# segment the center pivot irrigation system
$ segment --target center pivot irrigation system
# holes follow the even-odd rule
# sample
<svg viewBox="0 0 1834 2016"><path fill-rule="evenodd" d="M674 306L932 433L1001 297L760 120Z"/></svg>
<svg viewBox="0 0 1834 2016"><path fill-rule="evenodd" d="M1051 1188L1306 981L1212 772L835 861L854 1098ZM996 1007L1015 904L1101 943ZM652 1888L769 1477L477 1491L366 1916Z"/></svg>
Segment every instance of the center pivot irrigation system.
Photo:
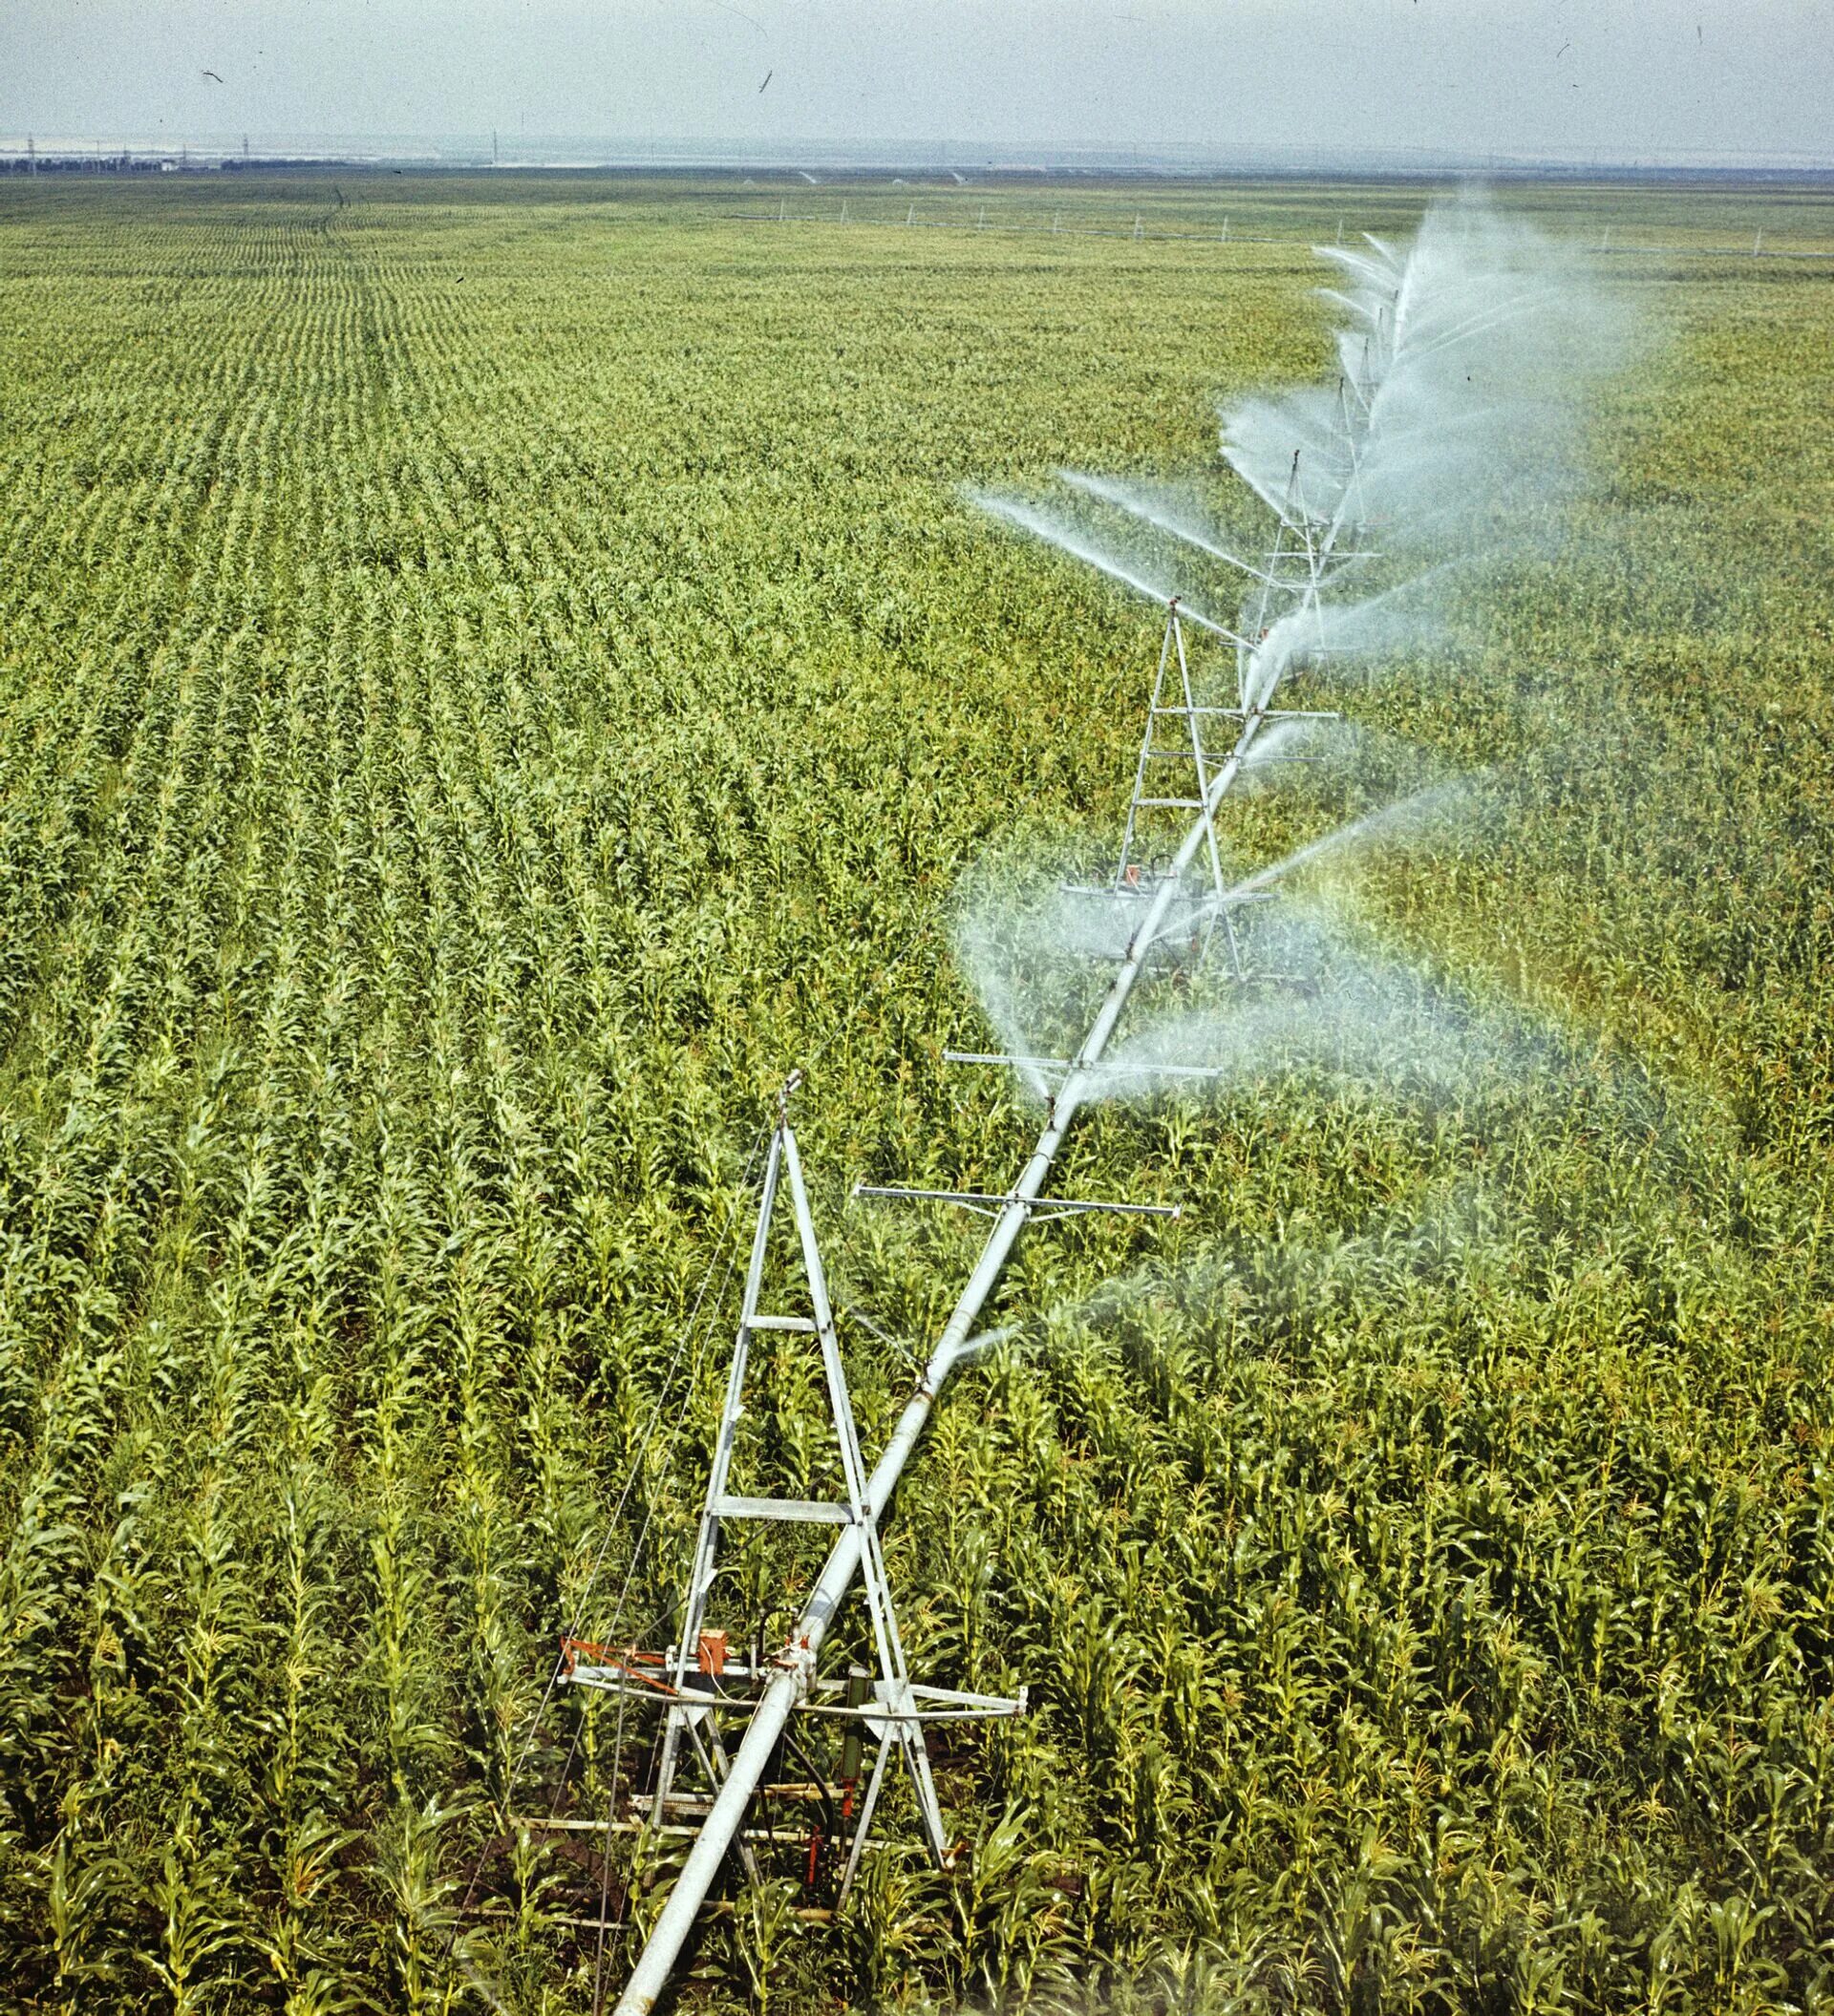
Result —
<svg viewBox="0 0 1834 2016"><path fill-rule="evenodd" d="M1365 474L1386 439L1420 428L1419 390L1445 352L1485 333L1523 293L1513 283L1471 292L1432 286L1431 216L1413 248L1326 249L1349 284L1331 297L1343 311L1336 386L1243 406L1226 419L1223 453L1278 519L1269 549L1247 558L1167 520L1117 484L1078 477L1082 488L1186 538L1246 580L1237 622L1226 625L1170 595L1122 846L1112 878L1082 893L1125 920L1106 993L1077 1050L1064 1059L948 1052L951 1062L1015 1065L1047 1090L1044 1126L1010 1189L1001 1195L860 1187L861 1196L949 1201L992 1216L987 1241L878 1462L868 1473L859 1442L790 1112L795 1077L780 1095L766 1161L736 1338L689 1578L665 1648L565 1640L559 1681L617 1696L620 1732L628 1710L658 1713L649 1791L628 1793L614 1782L606 1829L628 1832L652 1847L661 1835L693 1836L687 1857L658 1911L646 1899L650 1931L617 2005L621 2016L645 2016L662 1992L734 1848L754 1873L757 1845L783 1837L751 1819L755 1798L803 1800L809 1878L832 1850L841 1896L855 1878L893 1751L904 1761L929 1852L946 1868L952 1855L931 1777L927 1733L936 1723L1020 1713L1025 1703L925 1687L909 1678L881 1547L879 1524L948 1377L991 1339L976 1332L983 1309L1027 1223L1088 1209L1166 1214L1166 1207L1099 1203L1048 1195L1054 1161L1081 1107L1143 1070L1103 1060L1141 976L1221 943L1240 974L1235 911L1265 897L1269 873L1228 882L1215 817L1271 723L1322 718L1272 705L1284 680L1329 649L1333 581L1369 555L1364 541L1390 514L1370 508ZM775 1333L818 1357L844 1492L827 1500L736 1494L731 1474L756 1344ZM832 1550L782 1642L745 1647L711 1616L723 1533L751 1521L833 1529ZM864 1583L874 1666L825 1677L821 1647L856 1578ZM1192 626L1234 649L1234 704L1202 702L1186 644ZM798 1731L825 1717L839 1740L838 1800L822 1782ZM794 1232L778 1240L800 1262L800 1282L771 1281L773 1230L787 1201ZM987 498L980 502L1025 529L1056 537L1029 505ZM1098 552L1057 540L1146 593L1151 587ZM1155 857L1147 834L1171 819L1181 838ZM802 1782L782 1782L788 1757L803 1765Z"/></svg>

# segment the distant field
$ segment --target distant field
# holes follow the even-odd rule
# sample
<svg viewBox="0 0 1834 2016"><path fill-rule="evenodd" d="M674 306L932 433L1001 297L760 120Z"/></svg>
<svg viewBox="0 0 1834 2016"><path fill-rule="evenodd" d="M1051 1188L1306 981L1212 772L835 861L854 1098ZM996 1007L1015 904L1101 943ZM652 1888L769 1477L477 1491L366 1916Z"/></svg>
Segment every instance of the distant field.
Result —
<svg viewBox="0 0 1834 2016"><path fill-rule="evenodd" d="M688 185L681 198L730 218L812 223L850 223L1011 232L1178 237L1230 243L1249 241L1333 243L1338 231L1397 233L1412 227L1431 184L1345 180L1146 185L1039 181L955 182L949 178L886 183L794 178L767 182ZM1820 181L1780 186L1731 184L1592 184L1549 181L1506 185L1501 193L1511 209L1615 258L1648 250L1834 257L1834 190Z"/></svg>
<svg viewBox="0 0 1834 2016"><path fill-rule="evenodd" d="M79 2009L590 2007L597 1864L518 1847L506 1815L545 1811L574 1742L566 1812L593 1816L634 1741L565 1691L517 1766L563 1627L637 1631L678 1591L735 1305L712 1297L690 1405L657 1403L777 1085L805 1067L797 1118L830 1258L868 1451L970 1263L975 1226L847 1203L856 1179L1005 1189L1035 1124L1016 1089L940 1055L993 1043L950 948L962 891L1017 862L1113 849L1126 807L1160 615L970 511L964 482L1041 482L1059 465L1204 477L1221 514L1250 521L1215 460L1216 395L1328 369L1313 242L1411 227L1424 192L1373 184L1001 189L336 176L0 182L0 1973L25 2005ZM1083 1220L1029 1234L993 1312L1021 1332L947 1398L885 1531L914 1667L950 1686L1033 1691L1030 1720L938 1758L969 1873L929 1876L903 1813L839 1922L799 1921L800 1844L705 1932L683 2006L1808 2008L1834 2003L1834 202L1825 190L1555 187L1503 197L1589 245L1644 318L1643 354L1598 417L1593 494L1555 542L1510 562L1481 630L1332 699L1373 731L1367 777L1245 799L1231 836L1245 855L1282 849L1392 788L1483 769L1485 812L1464 850L1372 859L1338 894L1492 1030L1452 1091L1404 1057L1353 1085L1312 1071L1083 1122L1059 1171L1065 1192L1184 1203L1174 1227ZM815 1490L805 1382L789 1369L757 1441ZM780 1627L807 1560L752 1551L734 1586L761 1629Z"/></svg>

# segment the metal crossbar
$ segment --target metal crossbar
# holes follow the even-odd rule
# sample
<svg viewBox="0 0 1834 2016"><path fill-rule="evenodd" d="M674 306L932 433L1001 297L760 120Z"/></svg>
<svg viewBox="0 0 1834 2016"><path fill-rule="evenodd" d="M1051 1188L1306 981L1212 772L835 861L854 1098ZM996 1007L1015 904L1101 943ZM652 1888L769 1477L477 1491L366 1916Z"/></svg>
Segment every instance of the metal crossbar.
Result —
<svg viewBox="0 0 1834 2016"><path fill-rule="evenodd" d="M1013 1193L998 1195L981 1192L856 1184L852 1193L857 1198L944 1202L958 1205L992 1216L1019 1203L1030 1212L1056 1217L1100 1212L1121 1215L1178 1219L1183 1206L1153 1205L1104 1200L1056 1199L1045 1197L1018 1198Z"/></svg>
<svg viewBox="0 0 1834 2016"><path fill-rule="evenodd" d="M1150 1061L1091 1067L1092 1072L1126 1078L1148 1075L1199 1079L1211 1079L1228 1075L1227 1068ZM1076 1069L1075 1060L1065 1058L947 1050L943 1051L944 1062L1069 1072Z"/></svg>

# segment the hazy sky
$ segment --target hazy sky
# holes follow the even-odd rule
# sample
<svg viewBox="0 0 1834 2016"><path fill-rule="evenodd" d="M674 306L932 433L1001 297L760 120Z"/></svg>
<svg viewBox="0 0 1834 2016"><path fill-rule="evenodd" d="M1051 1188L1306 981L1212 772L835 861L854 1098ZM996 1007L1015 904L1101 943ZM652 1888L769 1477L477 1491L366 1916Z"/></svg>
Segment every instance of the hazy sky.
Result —
<svg viewBox="0 0 1834 2016"><path fill-rule="evenodd" d="M1834 0L0 0L0 136L432 135L501 131L507 153L518 136L787 141L863 139L1099 147L1231 143L1538 151L1834 153Z"/></svg>

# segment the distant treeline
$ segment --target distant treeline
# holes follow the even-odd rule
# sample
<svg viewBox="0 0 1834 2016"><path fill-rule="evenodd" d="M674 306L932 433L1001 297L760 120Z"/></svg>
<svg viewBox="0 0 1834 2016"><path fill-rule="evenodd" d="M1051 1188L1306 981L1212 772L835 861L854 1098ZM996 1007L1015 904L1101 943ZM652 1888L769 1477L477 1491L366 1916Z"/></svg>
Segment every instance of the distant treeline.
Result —
<svg viewBox="0 0 1834 2016"><path fill-rule="evenodd" d="M233 158L186 159L156 154L139 155L125 152L112 155L21 156L0 159L0 172L20 175L44 174L131 174L239 172L254 168L292 170L329 164L314 160L297 160L265 158L258 161Z"/></svg>

